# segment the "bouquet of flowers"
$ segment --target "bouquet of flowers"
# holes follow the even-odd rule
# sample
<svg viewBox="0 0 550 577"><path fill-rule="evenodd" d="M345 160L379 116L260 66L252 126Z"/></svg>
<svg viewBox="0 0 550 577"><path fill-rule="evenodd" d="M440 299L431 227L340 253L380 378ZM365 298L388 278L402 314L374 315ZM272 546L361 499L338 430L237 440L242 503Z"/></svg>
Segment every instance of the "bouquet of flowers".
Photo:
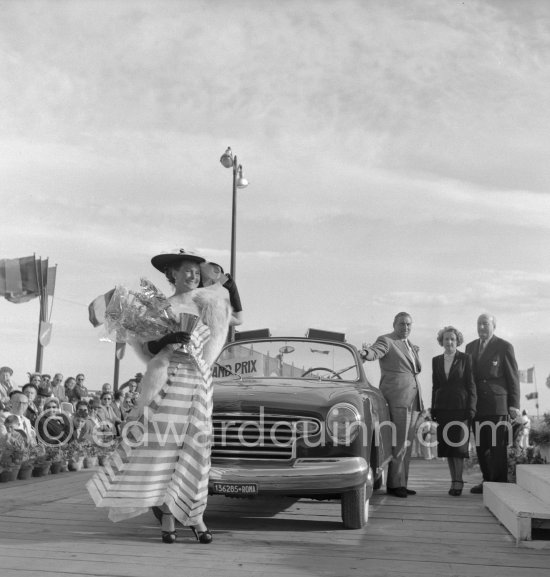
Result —
<svg viewBox="0 0 550 577"><path fill-rule="evenodd" d="M139 291L133 291L118 285L105 311L105 327L108 333L116 333L116 342L128 342L137 337L144 340L158 339L167 334L178 330L178 322L170 308L170 304L165 296L147 279L141 278Z"/></svg>

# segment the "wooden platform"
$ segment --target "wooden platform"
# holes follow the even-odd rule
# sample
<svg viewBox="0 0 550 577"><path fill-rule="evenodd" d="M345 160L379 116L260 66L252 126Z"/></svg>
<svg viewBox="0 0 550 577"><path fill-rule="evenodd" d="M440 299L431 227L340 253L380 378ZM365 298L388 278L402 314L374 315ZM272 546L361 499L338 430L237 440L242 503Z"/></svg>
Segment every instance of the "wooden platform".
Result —
<svg viewBox="0 0 550 577"><path fill-rule="evenodd" d="M144 576L164 574L180 577L243 577L261 575L268 577L355 576L460 577L547 577L550 558L549 550L517 548L514 539L483 505L482 496L469 494L469 488L479 481L479 474L471 475L461 497L450 497L447 466L445 462L414 460L410 486L418 491L418 495L404 499L389 497L381 490L372 497L369 526L361 530L343 530L340 520L339 502L240 500L210 497L206 520L214 533L215 542L209 546L197 544L188 529L178 528L178 543L169 546L160 542L159 528L151 514L117 524L109 523L105 510L96 509L85 491L84 484L91 474L87 471L57 475L0 485L0 577Z"/></svg>

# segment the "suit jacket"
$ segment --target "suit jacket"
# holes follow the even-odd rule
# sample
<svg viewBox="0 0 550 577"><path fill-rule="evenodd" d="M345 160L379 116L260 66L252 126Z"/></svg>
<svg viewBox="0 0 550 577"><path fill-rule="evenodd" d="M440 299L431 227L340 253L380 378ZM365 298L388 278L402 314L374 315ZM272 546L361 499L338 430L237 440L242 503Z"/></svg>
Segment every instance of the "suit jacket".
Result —
<svg viewBox="0 0 550 577"><path fill-rule="evenodd" d="M474 377L477 390L477 417L493 415L503 416L508 414L508 407L520 408L520 395L518 370L513 347L510 343L494 335L487 344L481 358L479 354L480 339L476 339L468 344L465 350L472 356Z"/></svg>
<svg viewBox="0 0 550 577"><path fill-rule="evenodd" d="M458 415L462 414L462 419L473 418L476 411L477 393L473 373L472 360L470 355L457 350L447 378L445 373L444 362L444 354L432 358L432 416L437 417L438 411L453 411Z"/></svg>
<svg viewBox="0 0 550 577"><path fill-rule="evenodd" d="M414 357L414 364L407 347L403 340L391 333L379 337L373 345L366 349L366 360L379 360L381 372L380 390L391 408L410 407L418 394L420 410L423 409L420 386L417 376L421 369L420 359L412 344L411 345Z"/></svg>

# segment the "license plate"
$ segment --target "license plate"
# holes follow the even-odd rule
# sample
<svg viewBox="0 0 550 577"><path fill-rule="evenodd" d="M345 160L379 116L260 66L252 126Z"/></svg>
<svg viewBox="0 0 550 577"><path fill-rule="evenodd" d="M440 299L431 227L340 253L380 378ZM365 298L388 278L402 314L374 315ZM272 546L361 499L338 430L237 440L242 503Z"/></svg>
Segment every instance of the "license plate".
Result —
<svg viewBox="0 0 550 577"><path fill-rule="evenodd" d="M218 494L233 495L243 496L246 495L258 495L258 489L256 484L244 483L217 483L217 482L213 484L214 492Z"/></svg>

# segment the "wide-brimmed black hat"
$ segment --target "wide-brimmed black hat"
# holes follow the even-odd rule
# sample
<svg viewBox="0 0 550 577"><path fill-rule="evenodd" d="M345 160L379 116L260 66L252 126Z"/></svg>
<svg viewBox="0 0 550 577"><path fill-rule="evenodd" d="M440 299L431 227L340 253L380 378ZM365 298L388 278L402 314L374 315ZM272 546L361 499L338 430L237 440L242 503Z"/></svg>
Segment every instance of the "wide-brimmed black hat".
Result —
<svg viewBox="0 0 550 577"><path fill-rule="evenodd" d="M175 250L154 256L151 260L153 266L160 271L164 273L167 268L183 260L188 260L200 263L205 262L206 259L193 252L182 249L175 249Z"/></svg>

